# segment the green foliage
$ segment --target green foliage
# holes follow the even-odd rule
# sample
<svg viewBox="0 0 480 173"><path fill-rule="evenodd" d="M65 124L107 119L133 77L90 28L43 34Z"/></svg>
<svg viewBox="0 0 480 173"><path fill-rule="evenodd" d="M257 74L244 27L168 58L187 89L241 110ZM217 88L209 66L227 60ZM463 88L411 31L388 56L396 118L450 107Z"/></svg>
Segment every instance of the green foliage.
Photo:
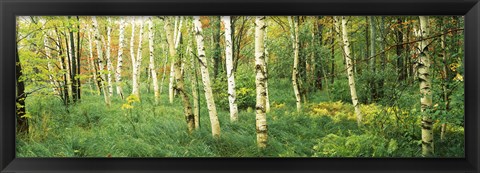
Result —
<svg viewBox="0 0 480 173"><path fill-rule="evenodd" d="M253 72L248 70L249 67L242 66L236 74L235 78L236 96L236 100L238 108L241 109L254 108L256 101L256 91ZM217 106L218 107L225 110L229 110L228 94L227 90L228 90L227 82L224 76L219 76L219 78L213 82L212 88Z"/></svg>
<svg viewBox="0 0 480 173"><path fill-rule="evenodd" d="M398 149L398 145L396 140L392 139L389 140L381 137L370 134L354 135L344 137L333 134L329 134L320 140L313 148L315 152L314 156L321 157L384 157L391 156Z"/></svg>

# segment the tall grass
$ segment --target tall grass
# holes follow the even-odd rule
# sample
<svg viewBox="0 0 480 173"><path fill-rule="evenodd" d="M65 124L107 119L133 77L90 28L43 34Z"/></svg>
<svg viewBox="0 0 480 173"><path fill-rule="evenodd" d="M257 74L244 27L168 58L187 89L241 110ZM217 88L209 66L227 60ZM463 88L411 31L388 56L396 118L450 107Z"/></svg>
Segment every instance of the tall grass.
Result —
<svg viewBox="0 0 480 173"><path fill-rule="evenodd" d="M60 99L50 96L29 96L27 100L27 110L31 116L31 133L17 137L17 157L24 157L313 157L420 157L419 135L413 132L420 132L419 127L413 126L412 133L406 133L405 129L387 128L389 133L375 132L377 118L366 118L373 125L358 128L354 119L351 105L327 101L325 92L315 93L309 96L310 101L301 112L296 112L295 101L289 80L271 81L270 97L273 109L268 114L268 146L264 151L256 148L255 113L247 109L240 110L238 123L230 123L228 111L218 109L222 133L220 139L212 139L208 114L205 103L201 100L201 128L191 134L187 134L187 127L180 99L176 98L174 103L170 104L166 95L162 94L160 103L155 106L152 93L147 93L145 87L141 96L141 102L133 104L133 108L129 110L120 109L125 102L114 95L111 107L104 106L102 95L83 94L81 102L65 107ZM450 141L438 141L436 144L438 156L455 157L463 157L463 127L451 127L448 133ZM313 108L323 102L328 107L339 106L337 111L317 112ZM381 106L372 106L368 109L381 109Z"/></svg>

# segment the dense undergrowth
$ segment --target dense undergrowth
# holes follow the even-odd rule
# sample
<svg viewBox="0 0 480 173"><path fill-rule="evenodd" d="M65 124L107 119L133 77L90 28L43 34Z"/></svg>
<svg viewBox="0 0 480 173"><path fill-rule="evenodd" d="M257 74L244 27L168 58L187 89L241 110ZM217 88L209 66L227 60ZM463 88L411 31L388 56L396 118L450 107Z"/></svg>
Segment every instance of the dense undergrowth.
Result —
<svg viewBox="0 0 480 173"><path fill-rule="evenodd" d="M353 112L353 108L350 103L328 99L332 93L321 91L309 95L309 101L300 113L296 111L294 98L286 95L294 95L288 80L279 80L270 82L270 87L277 89L270 91L271 110L268 114L268 146L264 151L256 148L255 115L246 100L239 113L239 121L233 124L229 120L229 112L219 104L218 109L222 132L220 139L211 138L209 118L203 96L201 100L201 129L189 135L187 128L180 99L176 98L174 104L169 104L166 94L162 94L161 103L155 106L152 93L148 93L145 88L140 102L133 99L126 107L127 101L113 96L112 107L106 107L102 101L102 96L88 93L84 94L80 102L66 108L56 96L30 95L27 100L28 115L31 123L31 133L17 137L17 157L24 157L260 157L421 157L421 149L420 118L417 105L408 109L378 104L363 104L361 108L364 118L364 125L358 128ZM445 140L440 140L440 123L436 122L434 127L435 141L435 157L463 157L464 149L464 132L461 124L448 124ZM240 84L238 90L248 94L252 86Z"/></svg>

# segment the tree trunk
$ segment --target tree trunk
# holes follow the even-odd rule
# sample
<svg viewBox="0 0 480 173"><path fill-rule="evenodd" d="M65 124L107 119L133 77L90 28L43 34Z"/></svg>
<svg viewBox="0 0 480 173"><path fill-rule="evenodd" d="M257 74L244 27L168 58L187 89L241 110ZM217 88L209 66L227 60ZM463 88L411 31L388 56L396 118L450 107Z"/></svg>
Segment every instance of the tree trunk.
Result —
<svg viewBox="0 0 480 173"><path fill-rule="evenodd" d="M119 37L118 55L117 60L117 64L115 77L116 81L116 90L118 95L120 96L122 100L124 99L122 85L121 73L122 69L123 61L123 52L124 44L125 38L124 40L125 22L125 17L120 17Z"/></svg>
<svg viewBox="0 0 480 173"><path fill-rule="evenodd" d="M184 80L183 75L182 75L180 70L176 70L175 73L175 78L176 82L175 85L175 90L178 91L182 98L183 108L184 106L184 112L186 120L189 133L193 132L195 128L195 117L192 111L192 107L191 106L189 97L184 88ZM180 67L182 63L181 56L177 56L175 64L175 69L179 69L182 67Z"/></svg>
<svg viewBox="0 0 480 173"><path fill-rule="evenodd" d="M199 92L200 94L198 83L198 68L197 61L192 49L193 45L193 43L194 35L192 34L188 44L187 47L187 53L190 57L191 64L190 68L192 79L191 79L193 103L193 111L195 123L195 129L199 130L200 126L200 101Z"/></svg>
<svg viewBox="0 0 480 173"><path fill-rule="evenodd" d="M197 44L197 48L199 60L201 66L202 80L204 87L205 95L211 123L212 131L212 135L216 138L220 136L220 125L218 120L216 108L214 100L211 86L210 82L210 78L207 63L207 59L205 55L204 40L203 36L202 35L202 25L199 16L194 16L195 33Z"/></svg>
<svg viewBox="0 0 480 173"><path fill-rule="evenodd" d="M62 71L66 70L65 57L65 56L63 53L63 49L62 45L63 45L61 36L57 28L55 28L56 36L57 34L58 43L57 48L58 46L58 51L60 67L60 71ZM64 102L65 107L66 106L70 103L69 96L69 92L67 82L67 77L68 75L65 71L63 74L63 85L62 98Z"/></svg>
<svg viewBox="0 0 480 173"><path fill-rule="evenodd" d="M173 91L174 81L175 67L174 65L176 53L175 45L176 39L174 34L176 34L176 30L172 30L171 27L171 25L168 17L165 18L165 23L164 28L166 32L166 35L168 44L170 59L170 69L169 88L169 103L173 103L174 93L174 89Z"/></svg>
<svg viewBox="0 0 480 173"><path fill-rule="evenodd" d="M90 71L93 71L93 80L97 90L97 95L100 95L101 91L100 82L98 77L97 76L97 69L95 65L95 61L93 55L93 51L92 40L91 35L92 31L90 28L90 32L87 32L88 39L89 45L89 51L90 55L89 60L91 68Z"/></svg>
<svg viewBox="0 0 480 173"><path fill-rule="evenodd" d="M347 69L347 73L350 90L352 101L352 103L355 109L355 113L357 117L357 122L358 126L362 126L362 115L359 107L357 95L356 90L354 75L352 67L352 63L351 59L348 34L346 25L347 21L345 16L341 16L341 27L342 31L341 31L343 42L344 56L346 61ZM335 17L337 27L336 27L338 31L340 29L338 25L338 17Z"/></svg>
<svg viewBox="0 0 480 173"><path fill-rule="evenodd" d="M97 50L98 60L97 58L99 69L99 75L101 76L100 81L101 86L103 89L104 96L105 102L108 107L111 105L110 96L109 96L107 88L105 82L106 77L104 73L102 72L104 67L103 64L103 56L101 47L100 42L100 33L98 29L98 24L95 16L92 17L93 22L92 26L94 30L95 36L95 42L97 46Z"/></svg>
<svg viewBox="0 0 480 173"><path fill-rule="evenodd" d="M70 103L71 99L72 98L73 98L72 79L71 62L70 46L68 37L65 32L61 34L65 36L64 38L65 40L65 46L66 58L63 59L64 66L66 71L66 84L67 90L68 90L66 99L69 100L66 102Z"/></svg>
<svg viewBox="0 0 480 173"><path fill-rule="evenodd" d="M295 95L297 111L299 112L301 109L301 98L300 94L298 81L299 75L298 69L299 59L299 47L298 28L298 16L295 16L293 22L291 16L288 17L292 31L291 34L294 52L294 59L292 75L292 83Z"/></svg>
<svg viewBox="0 0 480 173"><path fill-rule="evenodd" d="M255 23L255 61L256 81L255 79L256 87L256 121L257 143L258 148L266 148L267 144L267 131L266 108L266 85L265 87L266 79L266 70L264 46L264 35L266 26L265 25L265 16L257 16Z"/></svg>
<svg viewBox="0 0 480 173"><path fill-rule="evenodd" d="M72 94L73 102L77 102L78 98L78 93L77 78L77 62L76 58L80 58L78 57L76 57L75 50L75 46L74 37L72 29L69 29L70 44L71 52L70 50L72 66L71 77L73 82L72 83ZM71 17L72 16L68 16L68 20L70 21Z"/></svg>
<svg viewBox="0 0 480 173"><path fill-rule="evenodd" d="M222 59L221 56L220 37L221 39L221 24L220 20L215 17L215 25L217 25L213 27L215 31L214 31L213 35L214 51L213 60L214 58L214 68L213 66L214 74L214 79L218 79L217 78L219 74L219 71L221 64ZM213 21L212 19L211 21Z"/></svg>
<svg viewBox="0 0 480 173"><path fill-rule="evenodd" d="M441 54L443 63L442 74L442 79L443 77L442 84L443 96L443 100L445 103L445 109L447 113L451 110L449 105L450 101L449 95L450 95L449 89L447 84L450 82L450 74L448 66L446 48L446 40L445 35L441 35ZM446 129L447 125L445 121L441 126L441 132L440 139L443 141L445 138ZM443 20L444 19L440 20L441 30L442 31L445 29L443 24Z"/></svg>
<svg viewBox="0 0 480 173"><path fill-rule="evenodd" d="M43 40L45 53L47 61L47 67L48 71L53 72L53 68L50 62L51 52L50 47L49 49L48 38L48 32L47 30L44 34ZM59 94L59 93L56 87L56 83L55 79L54 79L52 74L48 74L50 83L52 86L52 90L54 94Z"/></svg>
<svg viewBox="0 0 480 173"><path fill-rule="evenodd" d="M133 94L140 98L140 81L139 83L140 78L141 68L140 68L142 60L142 51L143 35L144 25L143 20L144 22L144 17L140 17L139 19L140 19L139 43L137 49L137 58L133 57L132 62L133 67L134 65L133 72L133 87L132 94Z"/></svg>
<svg viewBox="0 0 480 173"><path fill-rule="evenodd" d="M157 78L157 74L155 69L154 56L154 43L153 41L154 37L153 28L153 24L152 17L148 17L149 37L149 48L150 62L149 67L151 72L153 87L154 91L155 103L158 104L159 102L160 96Z"/></svg>
<svg viewBox="0 0 480 173"><path fill-rule="evenodd" d="M419 58L417 64L418 79L420 83L420 93L422 96L420 100L421 104L421 111L423 112L422 121L421 128L422 126L422 156L427 157L432 156L434 152L433 126L433 121L431 117L428 112L432 105L431 85L430 72L430 60L428 56L428 46L429 42L427 40L423 40L418 43ZM429 31L428 16L419 16L420 22L420 29L417 36L421 39L427 38L429 35Z"/></svg>
<svg viewBox="0 0 480 173"><path fill-rule="evenodd" d="M266 113L270 112L270 100L269 96L268 81L268 66L269 54L267 41L268 29L268 25L266 21L265 23L264 40L265 64L265 79L266 77L265 84L266 101L265 105Z"/></svg>
<svg viewBox="0 0 480 173"><path fill-rule="evenodd" d="M235 75L233 71L233 56L232 52L233 52L231 25L231 20L230 16L222 16L221 19L224 24L225 28L225 43L226 65L227 78L228 86L228 96L230 112L230 119L232 122L237 121L238 117L238 109L236 101L235 79Z"/></svg>
<svg viewBox="0 0 480 173"><path fill-rule="evenodd" d="M376 51L376 46L375 48L376 40L376 30L375 21L373 16L368 16L370 33L370 48L369 63L370 69L371 69L373 73L371 74L376 74L376 55L375 57ZM375 80L376 77L374 75L371 75L370 79L369 77L369 84L371 95L371 103L373 103L378 99L377 96L377 92Z"/></svg>
<svg viewBox="0 0 480 173"><path fill-rule="evenodd" d="M17 133L28 133L29 131L29 123L27 117L25 117L26 113L25 102L26 97L24 80L20 78L23 76L22 70L22 66L19 58L18 43L17 41L15 45L16 51L15 55L16 63L16 105L16 129ZM17 30L18 32L18 27Z"/></svg>
<svg viewBox="0 0 480 173"><path fill-rule="evenodd" d="M331 51L330 49L331 55L331 74L330 72L331 80L331 84L334 84L335 76L335 38L334 34L335 36L333 29L334 31L334 27L332 24L331 33L332 33L331 36Z"/></svg>
<svg viewBox="0 0 480 173"><path fill-rule="evenodd" d="M109 18L108 16L107 21L108 21L107 26L107 37L106 52L107 70L107 80L109 96L111 96L113 95L112 78L111 73L113 70L113 68L110 56L111 56L111 31L112 29L110 25L112 24L110 16Z"/></svg>
<svg viewBox="0 0 480 173"><path fill-rule="evenodd" d="M162 47L165 57L163 68L162 81L161 79L160 88L159 94L160 96L163 91L164 81L165 80L166 72L168 61L168 53L165 47L165 43L163 41L162 46ZM167 42L166 40L165 42Z"/></svg>
<svg viewBox="0 0 480 173"><path fill-rule="evenodd" d="M380 32L381 38L380 49L382 52L380 56L381 62L381 68L380 70L382 74L385 74L387 59L387 55L385 51L386 37L384 21L385 21L385 16L381 16L380 25ZM380 78L376 87L377 92L376 97L377 95L377 100L384 97L384 88L383 90L385 78Z"/></svg>
<svg viewBox="0 0 480 173"><path fill-rule="evenodd" d="M77 54L76 58L77 62L77 66L76 70L77 70L76 74L79 75L81 74L81 62L80 64L81 56L81 49L82 47L80 33L81 30L80 25L81 25L79 16L76 16L77 20ZM81 98L81 83L80 78L76 78L76 82L77 90L76 88L77 93L77 97L79 101Z"/></svg>

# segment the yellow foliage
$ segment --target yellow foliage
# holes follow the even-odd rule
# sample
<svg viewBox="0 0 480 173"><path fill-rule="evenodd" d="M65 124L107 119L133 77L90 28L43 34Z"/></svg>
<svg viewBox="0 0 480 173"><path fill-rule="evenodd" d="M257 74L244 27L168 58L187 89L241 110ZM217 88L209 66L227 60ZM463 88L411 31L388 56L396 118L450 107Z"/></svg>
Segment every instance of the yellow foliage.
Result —
<svg viewBox="0 0 480 173"><path fill-rule="evenodd" d="M285 107L285 103L281 103L279 104L275 103L273 104L274 108L281 109L279 108L284 108Z"/></svg>
<svg viewBox="0 0 480 173"><path fill-rule="evenodd" d="M122 110L135 108L131 105L126 103L127 104L123 104L121 108Z"/></svg>
<svg viewBox="0 0 480 173"><path fill-rule="evenodd" d="M133 95L128 96L127 99L127 103L129 104L137 102L140 102L140 100L138 96L131 94Z"/></svg>
<svg viewBox="0 0 480 173"><path fill-rule="evenodd" d="M32 118L31 114L27 112L22 116L21 117L21 118L25 118L28 119Z"/></svg>
<svg viewBox="0 0 480 173"><path fill-rule="evenodd" d="M454 78L455 81L463 81L463 76L460 74L458 72Z"/></svg>
<svg viewBox="0 0 480 173"><path fill-rule="evenodd" d="M249 92L253 90L252 89L243 87L241 88L237 91L239 95L245 95Z"/></svg>
<svg viewBox="0 0 480 173"><path fill-rule="evenodd" d="M313 108L313 110L311 110L317 114L322 115L329 115L330 112L328 110L321 108Z"/></svg>

